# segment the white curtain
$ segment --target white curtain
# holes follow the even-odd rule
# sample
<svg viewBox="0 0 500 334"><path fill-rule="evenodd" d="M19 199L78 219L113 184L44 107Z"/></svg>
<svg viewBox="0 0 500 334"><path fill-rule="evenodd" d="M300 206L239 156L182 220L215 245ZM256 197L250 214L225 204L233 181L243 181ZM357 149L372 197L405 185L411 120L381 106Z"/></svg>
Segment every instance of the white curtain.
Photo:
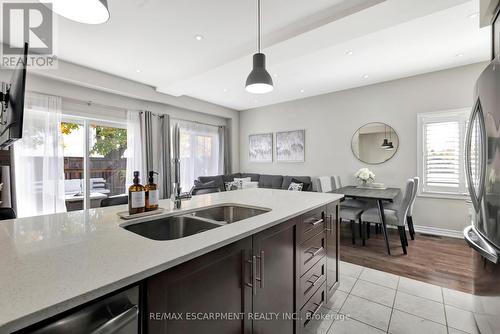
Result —
<svg viewBox="0 0 500 334"><path fill-rule="evenodd" d="M14 156L15 191L17 217L23 217L55 213L66 212L64 186L64 164L62 134L60 130L61 116L61 98L59 97L27 92L24 113L23 135L21 139L13 144Z"/></svg>
<svg viewBox="0 0 500 334"><path fill-rule="evenodd" d="M142 112L129 110L127 113L127 149L125 153L126 161L126 193L128 193L128 188L133 182L133 171L139 171L140 173L141 180L143 184L147 181L146 176L145 160L144 143L145 138L143 134L144 130L142 116Z"/></svg>
<svg viewBox="0 0 500 334"><path fill-rule="evenodd" d="M220 174L222 169L220 155L220 143L219 127L192 122L184 121L177 121L179 125L180 135L180 180L182 191L189 191L193 185L195 179L199 176L215 175Z"/></svg>

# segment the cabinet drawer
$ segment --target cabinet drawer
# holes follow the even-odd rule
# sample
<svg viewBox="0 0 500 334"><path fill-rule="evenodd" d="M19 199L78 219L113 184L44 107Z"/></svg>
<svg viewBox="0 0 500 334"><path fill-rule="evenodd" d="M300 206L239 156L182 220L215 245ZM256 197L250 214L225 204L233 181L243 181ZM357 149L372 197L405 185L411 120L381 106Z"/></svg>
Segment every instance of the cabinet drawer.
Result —
<svg viewBox="0 0 500 334"><path fill-rule="evenodd" d="M299 262L300 276L301 276L311 269L319 260L325 256L326 252L326 233L323 229L323 231L319 233L299 246Z"/></svg>
<svg viewBox="0 0 500 334"><path fill-rule="evenodd" d="M325 281L327 269L326 266L326 257L324 257L319 261L307 272L300 278L300 289L301 307L307 301L308 301L320 285L321 286Z"/></svg>
<svg viewBox="0 0 500 334"><path fill-rule="evenodd" d="M322 322L320 317L323 311L322 308L326 303L326 283L323 284L314 294L304 306L300 312L300 319L301 328L300 332L305 333L314 333L316 329Z"/></svg>
<svg viewBox="0 0 500 334"><path fill-rule="evenodd" d="M321 231L325 229L326 224L325 223L325 210L324 206L319 208L311 211L302 215L298 230L298 242L301 243L307 240L317 234Z"/></svg>

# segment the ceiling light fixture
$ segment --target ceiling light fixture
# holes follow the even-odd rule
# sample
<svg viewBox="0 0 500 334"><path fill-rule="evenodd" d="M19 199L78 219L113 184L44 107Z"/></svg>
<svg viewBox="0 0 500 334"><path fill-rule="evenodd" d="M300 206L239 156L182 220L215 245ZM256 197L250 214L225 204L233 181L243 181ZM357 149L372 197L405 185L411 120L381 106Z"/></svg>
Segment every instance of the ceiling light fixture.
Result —
<svg viewBox="0 0 500 334"><path fill-rule="evenodd" d="M108 7L107 0L76 0L72 1L64 0L38 0L43 4L52 9L52 11L68 19L78 22L88 24L101 24L107 22L111 16Z"/></svg>
<svg viewBox="0 0 500 334"><path fill-rule="evenodd" d="M381 146L381 148L385 149L389 147L390 147L387 137L387 127L388 126L384 125L384 138L383 142Z"/></svg>
<svg viewBox="0 0 500 334"><path fill-rule="evenodd" d="M257 26L258 30L257 32L258 36L258 52L253 55L253 68L247 78L246 83L246 90L251 93L256 94L262 94L270 92L274 89L273 85L273 81L270 75L266 69L266 60L265 56L261 51L261 0L257 0L257 10L258 22Z"/></svg>
<svg viewBox="0 0 500 334"><path fill-rule="evenodd" d="M136 69L136 72L139 73L142 71L140 69Z"/></svg>
<svg viewBox="0 0 500 334"><path fill-rule="evenodd" d="M346 55L353 55L353 51L352 50L348 50L346 53Z"/></svg>
<svg viewBox="0 0 500 334"><path fill-rule="evenodd" d="M223 92L227 92L228 90L229 89L225 88L224 87Z"/></svg>
<svg viewBox="0 0 500 334"><path fill-rule="evenodd" d="M456 57L462 57L465 55L461 53L458 54L456 54Z"/></svg>
<svg viewBox="0 0 500 334"><path fill-rule="evenodd" d="M364 79L368 79L369 77L370 76L366 74L364 75L363 76Z"/></svg>
<svg viewBox="0 0 500 334"><path fill-rule="evenodd" d="M198 34L199 35L195 35L194 38L198 41L200 41L204 39L204 37L203 36Z"/></svg>
<svg viewBox="0 0 500 334"><path fill-rule="evenodd" d="M304 89L300 89L300 93L304 93L305 92Z"/></svg>

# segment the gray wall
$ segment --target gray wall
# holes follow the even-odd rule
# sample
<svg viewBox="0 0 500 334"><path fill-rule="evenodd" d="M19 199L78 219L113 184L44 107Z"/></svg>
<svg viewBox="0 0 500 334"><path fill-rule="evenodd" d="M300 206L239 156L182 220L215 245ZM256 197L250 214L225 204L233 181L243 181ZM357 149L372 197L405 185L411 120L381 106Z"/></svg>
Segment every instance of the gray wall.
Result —
<svg viewBox="0 0 500 334"><path fill-rule="evenodd" d="M344 183L355 183L353 173L362 167L369 167L376 175L376 182L382 182L391 186L403 187L407 178L417 174L417 132L416 113L468 107L472 105L474 83L486 63L480 63L462 67L430 73L374 85L297 100L261 108L243 111L240 115L240 171L247 172L299 175L340 175ZM306 163L251 163L248 159L248 135L254 133L272 132L306 128ZM350 141L353 133L363 124L380 121L391 125L399 135L400 147L395 156L389 161L381 165L372 166L360 162L352 155ZM416 205L415 220L417 225L453 230L460 230L468 224L468 207L464 200L458 200L418 197Z"/></svg>

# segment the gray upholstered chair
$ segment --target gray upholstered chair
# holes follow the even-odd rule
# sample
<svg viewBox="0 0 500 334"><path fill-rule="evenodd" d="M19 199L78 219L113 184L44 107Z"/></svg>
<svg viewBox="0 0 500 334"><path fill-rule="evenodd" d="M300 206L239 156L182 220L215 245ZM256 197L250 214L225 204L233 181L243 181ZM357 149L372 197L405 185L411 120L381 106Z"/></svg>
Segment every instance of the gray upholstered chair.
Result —
<svg viewBox="0 0 500 334"><path fill-rule="evenodd" d="M355 238L356 230L355 226L356 222L359 223L359 233L362 240L362 244L364 247L366 238L364 233L363 222L361 218L364 208L351 207L343 206L341 203L339 211L339 221L342 222L342 220L347 220L351 223L351 228L352 244L355 244Z"/></svg>
<svg viewBox="0 0 500 334"><path fill-rule="evenodd" d="M347 220L351 223L352 243L355 244L355 237L356 231L355 224L359 222L359 233L362 240L362 244L365 245L365 241L366 239L364 233L363 224L361 220L361 215L363 211L367 206L367 202L348 199L341 202L339 210L339 221ZM328 192L332 191L341 187L341 181L339 176L321 176L315 179L316 184L315 187L318 192Z"/></svg>
<svg viewBox="0 0 500 334"><path fill-rule="evenodd" d="M387 225L393 225L397 226L399 231L401 243L403 250L404 254L407 254L406 245L407 247L407 240L405 231L406 219L414 194L414 185L415 183L413 179L408 179L405 190L404 195L397 208L390 209L384 208L385 221ZM360 219L364 222L381 223L380 216L378 208L369 208L363 212Z"/></svg>
<svg viewBox="0 0 500 334"><path fill-rule="evenodd" d="M407 214L407 222L410 235L411 239L414 240L415 238L415 233L413 219L413 212L415 201L417 196L418 188L420 180L418 176L413 178L414 182L414 186L413 195Z"/></svg>

